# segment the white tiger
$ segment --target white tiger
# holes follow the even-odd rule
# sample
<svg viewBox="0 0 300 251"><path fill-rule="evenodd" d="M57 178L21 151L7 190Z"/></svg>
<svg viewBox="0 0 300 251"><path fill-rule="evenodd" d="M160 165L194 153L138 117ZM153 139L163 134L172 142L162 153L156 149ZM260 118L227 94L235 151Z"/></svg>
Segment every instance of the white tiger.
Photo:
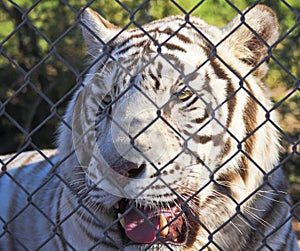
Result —
<svg viewBox="0 0 300 251"><path fill-rule="evenodd" d="M1 198L0 221L0 250L123 250L127 251L146 250L298 250L295 236L291 226L291 206L284 177L278 163L278 153L279 143L276 128L277 120L262 80L267 71L267 61L279 35L276 15L269 7L257 5L234 18L224 29L213 27L194 17L173 16L149 23L139 28L124 30L113 25L89 8L83 10L81 18L83 33L92 61L82 87L77 91L68 107L58 140L58 150L7 155L1 158L2 168L0 183Z"/></svg>

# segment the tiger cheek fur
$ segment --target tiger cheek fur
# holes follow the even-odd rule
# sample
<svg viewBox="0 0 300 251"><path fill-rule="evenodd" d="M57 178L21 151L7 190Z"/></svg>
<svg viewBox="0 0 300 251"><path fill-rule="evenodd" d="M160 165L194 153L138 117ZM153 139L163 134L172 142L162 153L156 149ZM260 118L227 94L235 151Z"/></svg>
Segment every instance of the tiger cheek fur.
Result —
<svg viewBox="0 0 300 251"><path fill-rule="evenodd" d="M188 23L184 16L171 16L142 26L148 35L139 29L122 30L109 22L89 8L83 10L81 17L84 38L89 52L95 60L84 80L84 86L77 91L67 109L65 120L72 128L61 124L58 142L58 154L50 159L58 165L56 178L46 184L35 200L40 199L39 205L57 224L55 237L45 246L49 250L67 250L69 245L79 250L93 248L100 250L208 250L257 250L266 242L271 250L298 250L296 240L289 221L290 213L286 184L281 169L273 170L278 162L279 139L273 123L277 123L275 111L265 114L273 107L261 80L267 72L268 45L272 47L279 37L277 18L273 11L264 5L259 5L244 11L246 24L242 24L239 15L222 29L208 25L198 18L190 17ZM32 228L33 237L21 227L11 224L10 229L30 249L34 249L44 241L53 227L45 218L40 225ZM11 202L8 195L1 198L3 219L7 221L17 213L12 208L15 202L20 209L27 203L15 201ZM4 237L0 242L0 249L7 247L12 250L21 247L12 237ZM21 225L29 219L41 219L40 212L25 212L15 222ZM32 166L26 169L45 179L53 170L49 164L43 173ZM8 182L3 175L0 187L9 187ZM35 188L30 182L22 180L24 186ZM17 178L22 176L23 171L16 171ZM260 38L253 34L252 28ZM263 173L269 174L267 180ZM61 177L68 185L63 184Z"/></svg>

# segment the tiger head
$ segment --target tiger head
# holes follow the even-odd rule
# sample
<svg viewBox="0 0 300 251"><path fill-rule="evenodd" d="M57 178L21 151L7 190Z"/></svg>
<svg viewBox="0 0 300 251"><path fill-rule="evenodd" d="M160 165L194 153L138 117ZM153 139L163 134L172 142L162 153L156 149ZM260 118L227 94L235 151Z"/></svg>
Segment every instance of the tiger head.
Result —
<svg viewBox="0 0 300 251"><path fill-rule="evenodd" d="M252 222L250 206L256 204L259 199L254 193L263 183L263 173L271 170L277 161L278 143L275 127L276 117L261 80L267 72L267 63L279 34L276 16L267 6L258 5L241 13L222 29L208 25L200 19L189 16L172 16L132 29L118 28L90 9L83 10L80 20L83 28L83 35L92 59L82 87L75 95L70 105L65 119L72 129L63 128L59 142L61 150L73 149L77 155L70 158L68 166L80 166L84 174L84 186L88 199L97 209L101 208L101 214L111 217L111 226L117 226L118 231L111 233L112 239L126 250L138 250L150 247L154 250L195 250L205 246L228 247L228 240L245 233L248 227L242 218L249 217ZM64 170L71 181L77 178L69 170Z"/></svg>

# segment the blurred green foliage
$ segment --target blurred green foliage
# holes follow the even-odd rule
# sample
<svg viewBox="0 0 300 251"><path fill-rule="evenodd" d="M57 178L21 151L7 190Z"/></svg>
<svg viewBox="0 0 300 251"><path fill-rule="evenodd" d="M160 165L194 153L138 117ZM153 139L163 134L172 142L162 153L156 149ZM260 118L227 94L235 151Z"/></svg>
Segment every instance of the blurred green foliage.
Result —
<svg viewBox="0 0 300 251"><path fill-rule="evenodd" d="M65 106L83 75L86 60L85 49L79 27L76 22L80 8L86 6L89 1L77 0L52 0L35 1L31 0L18 0L12 1L0 0L0 100L5 106L0 112L0 135L1 139L0 154L15 151L19 149L30 149L36 146L43 148L54 147L57 124L61 121ZM299 65L300 59L300 0L264 0L260 1L248 0L178 0L174 1L160 0L145 1L141 0L125 0L121 1L101 0L88 4L110 21L121 27L129 25L133 28L132 20L140 24L163 17L176 14L189 14L200 17L210 24L223 27L241 10L256 3L260 3L268 5L277 13L281 30L282 38L273 55L275 59L270 59L270 71L264 82L270 87L272 96L277 105L276 110L280 112L282 132L282 158L285 162L285 168L292 184L300 184L300 175L299 146L300 124L300 94L299 85L300 69ZM44 93L44 98L39 94Z"/></svg>

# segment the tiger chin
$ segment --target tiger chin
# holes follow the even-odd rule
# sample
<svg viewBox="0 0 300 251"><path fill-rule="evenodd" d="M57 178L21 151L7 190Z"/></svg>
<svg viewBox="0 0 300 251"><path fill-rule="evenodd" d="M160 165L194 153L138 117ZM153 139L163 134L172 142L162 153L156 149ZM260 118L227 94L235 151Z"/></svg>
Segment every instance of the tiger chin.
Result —
<svg viewBox="0 0 300 251"><path fill-rule="evenodd" d="M279 138L276 131L277 118L262 80L268 69L268 61L279 37L279 30L276 15L271 9L263 5L256 5L236 17L225 27L221 29L209 25L196 17L188 16L172 16L146 24L140 28L124 29L115 26L89 8L83 9L80 20L84 37L91 59L83 85L76 93L70 103L60 129L58 141L58 152L51 151L43 153L48 157L47 161L40 161L45 157L35 152L25 153L12 160L7 156L1 159L7 166L7 171L1 173L0 190L5 192L1 197L1 221L0 250L124 250L128 251L151 250L298 250L296 239L291 226L291 205L287 190L287 185L278 163Z"/></svg>

